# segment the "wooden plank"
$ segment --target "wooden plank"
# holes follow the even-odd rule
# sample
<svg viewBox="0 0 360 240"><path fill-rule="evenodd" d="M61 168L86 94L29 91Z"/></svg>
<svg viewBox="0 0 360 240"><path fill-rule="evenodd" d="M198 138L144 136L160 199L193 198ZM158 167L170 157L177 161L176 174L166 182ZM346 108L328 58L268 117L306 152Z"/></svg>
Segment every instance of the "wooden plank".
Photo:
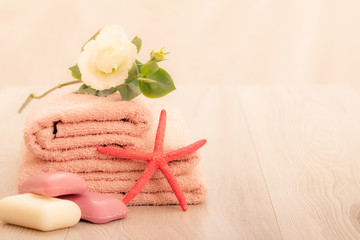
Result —
<svg viewBox="0 0 360 240"><path fill-rule="evenodd" d="M18 109L29 94L27 88L8 87L10 88L5 88L0 91L0 136L2 136L0 139L0 198L17 194L16 177L17 179L17 168L19 160L20 143L22 142L23 136L23 132L27 111L20 115L17 112ZM69 229L64 229L48 232L44 232L7 224L0 221L0 238L3 240L7 239L10 240L18 239L37 240L56 240L64 239Z"/></svg>
<svg viewBox="0 0 360 240"><path fill-rule="evenodd" d="M256 154L250 138L236 88L215 86L178 87L178 90L164 100L169 102L180 108L188 122L191 130L197 138L208 138L208 143L201 152L203 158L202 165L209 187L209 193L205 203L195 206L190 206L187 212L182 212L179 206L145 207L131 207L128 217L122 220L100 225L82 222L72 228L45 233L0 223L0 235L6 239L127 239L278 239L282 239L267 191ZM16 114L17 109L27 94L27 88L4 89L0 97L2 104L0 109L3 114L1 118L0 133L8 138L1 140L0 149L0 187L1 197L16 193L16 168L20 143L22 139L22 131L28 109L21 115Z"/></svg>
<svg viewBox="0 0 360 240"><path fill-rule="evenodd" d="M360 97L348 87L339 85L322 86L309 85L311 86L281 87L247 87L240 90L241 98L246 114L249 127L251 131L270 195L284 239L360 239L359 223L360 215L360 145L360 113Z"/></svg>
<svg viewBox="0 0 360 240"><path fill-rule="evenodd" d="M188 119L195 136L207 138L208 142L205 148L201 151L203 159L202 164L209 186L209 193L205 203L195 206L190 206L187 212L183 213L178 206L152 207L131 207L129 215L126 219L103 225L94 225L83 223L76 227L69 230L68 238L108 238L145 239L151 236L151 239L282 239L258 163L257 157L251 142L240 105L236 89L214 86L200 87L179 88L173 97L168 97L166 101L178 106ZM235 107L229 109L230 104Z"/></svg>

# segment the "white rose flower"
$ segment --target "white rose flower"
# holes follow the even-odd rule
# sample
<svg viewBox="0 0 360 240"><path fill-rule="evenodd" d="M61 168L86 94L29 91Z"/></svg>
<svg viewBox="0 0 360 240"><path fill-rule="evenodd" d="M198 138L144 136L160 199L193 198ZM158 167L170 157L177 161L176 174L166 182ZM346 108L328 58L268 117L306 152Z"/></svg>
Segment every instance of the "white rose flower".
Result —
<svg viewBox="0 0 360 240"><path fill-rule="evenodd" d="M103 28L96 37L95 40L90 40L84 47L84 49L81 53L77 63L81 74L81 78L84 83L94 89L99 90L109 89L110 88L115 87L124 83L128 76L128 71L135 61L137 54L137 47L129 41L123 29L116 25L110 25Z"/></svg>

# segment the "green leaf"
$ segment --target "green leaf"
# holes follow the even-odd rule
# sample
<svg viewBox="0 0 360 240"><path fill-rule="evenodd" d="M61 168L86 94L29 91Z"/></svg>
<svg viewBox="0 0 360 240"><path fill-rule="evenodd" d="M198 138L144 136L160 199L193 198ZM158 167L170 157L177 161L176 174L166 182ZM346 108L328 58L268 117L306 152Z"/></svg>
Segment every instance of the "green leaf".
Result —
<svg viewBox="0 0 360 240"><path fill-rule="evenodd" d="M85 84L82 84L78 90L73 93L79 93L83 94L88 93L94 95L96 95L96 90L89 87Z"/></svg>
<svg viewBox="0 0 360 240"><path fill-rule="evenodd" d="M81 79L81 74L77 64L75 64L75 65L69 68L69 69L72 73L72 76L76 79L82 80Z"/></svg>
<svg viewBox="0 0 360 240"><path fill-rule="evenodd" d="M101 30L100 28L83 46L82 45L81 52L83 51L86 44L92 40L96 40L95 39L100 32Z"/></svg>
<svg viewBox="0 0 360 240"><path fill-rule="evenodd" d="M129 69L128 73L128 77L125 81L125 84L129 83L137 79L139 72L138 67L136 63L133 63L132 67Z"/></svg>
<svg viewBox="0 0 360 240"><path fill-rule="evenodd" d="M97 94L96 95L101 97L105 97L117 91L117 88L113 87L115 88L113 88L102 90L97 90Z"/></svg>
<svg viewBox="0 0 360 240"><path fill-rule="evenodd" d="M143 77L146 77L156 72L159 68L158 64L154 61L150 61L146 63L141 67L141 73Z"/></svg>
<svg viewBox="0 0 360 240"><path fill-rule="evenodd" d="M78 93L85 94L85 93L90 94L101 97L105 97L117 91L117 88L113 88L102 90L96 90L90 87L85 84L84 84L80 86L80 88L74 93Z"/></svg>
<svg viewBox="0 0 360 240"><path fill-rule="evenodd" d="M139 81L139 87L141 91L146 97L153 98L158 98L164 96L172 91L176 89L172 79L168 73L163 69L159 68L157 71L146 77L149 79L156 81L156 82Z"/></svg>
<svg viewBox="0 0 360 240"><path fill-rule="evenodd" d="M142 40L137 36L135 36L131 42L135 45L137 49L137 53L139 53L142 45Z"/></svg>
<svg viewBox="0 0 360 240"><path fill-rule="evenodd" d="M128 101L136 97L141 94L141 92L139 88L139 83L137 79L135 79L129 83L125 83L117 87L118 90L121 96L122 100Z"/></svg>
<svg viewBox="0 0 360 240"><path fill-rule="evenodd" d="M136 97L141 94L141 92L139 88L139 84L137 79L139 72L138 66L135 62L131 68L130 68L128 73L128 77L125 81L125 83L118 86L117 89L119 92L121 96L122 100L128 101Z"/></svg>
<svg viewBox="0 0 360 240"><path fill-rule="evenodd" d="M138 68L138 72L141 72L141 68L143 65L140 61L136 60L135 61L135 62Z"/></svg>

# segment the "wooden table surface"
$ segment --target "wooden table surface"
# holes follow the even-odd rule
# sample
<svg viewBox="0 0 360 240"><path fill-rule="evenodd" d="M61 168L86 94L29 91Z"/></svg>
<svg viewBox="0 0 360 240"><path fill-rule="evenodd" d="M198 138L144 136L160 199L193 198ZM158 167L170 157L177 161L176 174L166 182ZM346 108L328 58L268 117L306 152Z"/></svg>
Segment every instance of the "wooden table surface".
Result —
<svg viewBox="0 0 360 240"><path fill-rule="evenodd" d="M189 207L188 212L182 212L179 206L141 207L130 207L128 218L100 225L80 221L75 227L49 232L43 232L0 223L0 239L183 239L360 239L360 95L351 88L345 85L260 86L238 85L233 86L207 85L205 86L179 86L178 90L163 99L177 106L184 114L190 128L196 138L208 138L208 143L201 151L203 168L209 185L209 193L205 203ZM0 90L0 197L16 194L16 170L19 159L19 151L24 123L28 110L19 116L16 112L31 88L21 87L11 87Z"/></svg>

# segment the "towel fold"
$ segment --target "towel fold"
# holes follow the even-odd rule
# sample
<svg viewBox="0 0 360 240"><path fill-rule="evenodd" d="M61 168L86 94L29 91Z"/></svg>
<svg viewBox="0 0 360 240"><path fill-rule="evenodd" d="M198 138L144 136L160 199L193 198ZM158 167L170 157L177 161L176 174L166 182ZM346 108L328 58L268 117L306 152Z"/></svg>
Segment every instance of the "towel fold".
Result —
<svg viewBox="0 0 360 240"><path fill-rule="evenodd" d="M92 191L111 194L114 193L126 193L133 187L143 172L143 169L132 171L130 171L126 168L120 169L123 171L117 172L100 171L86 172L82 171L78 168L74 167L75 168L70 168L65 172L70 172L75 173L84 178L89 185L89 190ZM19 167L19 172L22 172L18 179L18 183L19 185L30 177L43 172L60 171L64 171L62 166L75 161L59 162L43 161L35 156L24 147L22 150L22 160ZM204 178L198 166L194 165L183 168L183 164L179 163L177 164L169 164L181 187L184 192L191 192L197 189L203 188L205 185ZM157 192L167 192L172 193L171 188L167 181L158 169L141 192L146 193L153 194ZM137 161L128 159L126 160L119 159L117 160L111 160L114 164L118 161L126 161L130 162ZM102 163L108 160L96 160L97 166L102 166ZM87 169L93 169L91 166ZM145 168L147 163L145 163Z"/></svg>
<svg viewBox="0 0 360 240"><path fill-rule="evenodd" d="M85 94L73 94L73 88L64 88L50 94L44 98L38 101L26 121L24 133L25 142L28 148L37 156L44 160L57 161L65 161L77 159L104 158L104 155L97 152L96 149L99 146L116 146L133 149L143 149L144 145L145 137L144 133L148 132L151 125L151 114L148 109L141 104L141 99L135 99L132 101L121 101L119 94L113 94L103 98Z"/></svg>
<svg viewBox="0 0 360 240"><path fill-rule="evenodd" d="M163 106L149 102L142 97L138 97L130 101L121 101L120 96L115 94L102 98L85 94L73 94L74 88L66 87L50 94L37 102L30 113L24 129L24 143L18 174L18 186L32 176L43 172L60 171L76 173L83 177L89 185L89 190L111 195L122 199L127 192L133 187L147 166L146 162L134 159L121 159L96 152L98 146L108 146L133 149L152 153L159 114ZM200 158L198 153L194 153L188 156L170 162L169 166L176 177L186 197L188 204L196 204L203 201L207 192L207 187L198 165ZM163 174L158 169L143 190L131 201L129 205L152 205L179 204L176 198ZM193 141L180 114L171 108L167 108L168 115L164 146L164 151L171 151L187 145Z"/></svg>
<svg viewBox="0 0 360 240"><path fill-rule="evenodd" d="M129 159L110 159L112 160L100 159L76 160L59 162L45 161L37 157L23 145L21 160L18 171L18 187L30 177L40 173L46 172L59 171L72 172L78 174L85 179L89 186L89 191L97 192L107 194L117 198L122 199L130 189L134 186L146 167L147 163L142 161ZM205 200L207 192L207 187L201 171L198 165L199 159L198 154L194 153L191 161L171 161L169 165L184 193L188 204L197 204ZM159 170L157 170L146 186L128 205L158 205L179 204L167 181ZM133 168L127 168L130 164Z"/></svg>
<svg viewBox="0 0 360 240"><path fill-rule="evenodd" d="M166 205L179 204L177 199L174 193L172 191L170 192L163 192L147 193L141 192L133 199L131 201L128 205L132 206L143 205ZM207 193L207 188L203 185L199 186L201 187L192 190L192 191L188 192L184 192L184 194L186 198L187 204L192 204L190 205L198 204L204 201ZM117 198L122 199L124 198L125 194L121 193L110 193L112 194L107 194L109 195Z"/></svg>
<svg viewBox="0 0 360 240"><path fill-rule="evenodd" d="M114 158L112 159L87 159L57 162L49 161L45 161L37 157L23 145L21 161L19 167L18 183L20 184L31 176L44 172L59 171L76 173L83 176L87 180L133 180L137 180L145 169L148 163L144 161L139 160ZM170 162L169 165L175 175L182 175L191 171L192 171L199 162L199 156L195 153L183 159ZM154 174L153 178L163 178L162 172L158 171Z"/></svg>

